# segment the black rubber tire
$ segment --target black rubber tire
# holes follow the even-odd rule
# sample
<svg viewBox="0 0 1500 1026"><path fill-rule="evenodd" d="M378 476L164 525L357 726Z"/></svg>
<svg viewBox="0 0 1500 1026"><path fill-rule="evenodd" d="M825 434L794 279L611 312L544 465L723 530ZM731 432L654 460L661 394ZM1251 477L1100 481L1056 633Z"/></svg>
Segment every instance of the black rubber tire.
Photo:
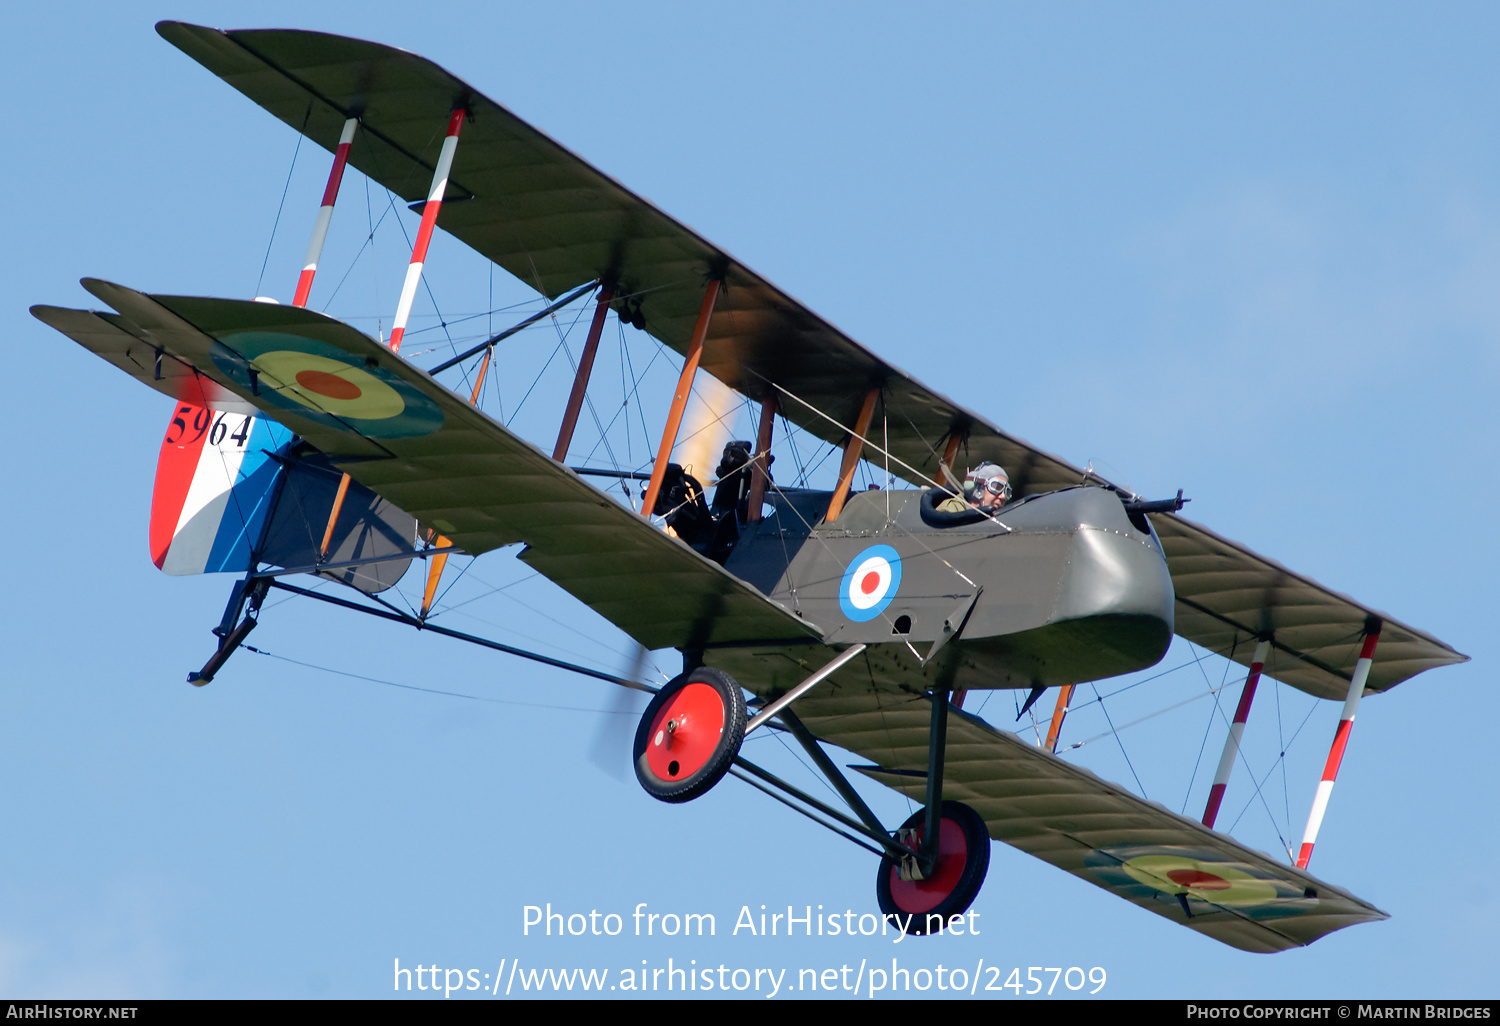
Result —
<svg viewBox="0 0 1500 1026"><path fill-rule="evenodd" d="M656 694L641 718L633 747L633 762L638 781L648 794L664 802L681 803L695 799L712 788L729 769L743 741L747 719L746 707L741 689L729 674L707 667L701 667L673 679ZM658 773L650 764L649 754L654 735L653 724L664 707L685 688L693 684L706 685L718 694L723 706L723 727L706 759L696 768L679 777Z"/></svg>
<svg viewBox="0 0 1500 1026"><path fill-rule="evenodd" d="M901 917L892 920L893 924L909 924L905 931L913 935L925 935L929 929L928 916L941 917L940 922L946 923L950 917L966 911L978 895L987 873L991 847L987 826L977 812L968 806L954 801L943 801L940 818L957 826L962 832L966 848L966 858L950 887L933 906L926 909L903 908L893 892L893 887L902 888L898 863L888 856L882 859L876 885L877 900L882 913ZM917 812L902 824L902 829L921 828L925 825L926 809ZM931 924L936 929L939 920ZM940 848L939 860L944 856Z"/></svg>

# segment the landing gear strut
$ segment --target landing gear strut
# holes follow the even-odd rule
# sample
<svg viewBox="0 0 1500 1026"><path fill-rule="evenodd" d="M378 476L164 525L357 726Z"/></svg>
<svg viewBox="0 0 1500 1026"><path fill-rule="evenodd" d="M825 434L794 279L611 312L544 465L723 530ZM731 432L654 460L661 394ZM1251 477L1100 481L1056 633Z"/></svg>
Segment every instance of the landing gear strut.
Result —
<svg viewBox="0 0 1500 1026"><path fill-rule="evenodd" d="M683 803L706 793L728 772L882 858L876 886L878 905L905 933L921 935L946 929L952 917L965 913L976 897L986 877L990 856L990 839L985 821L975 810L958 802L942 800L950 694L937 688L927 697L931 705L925 805L893 833L888 833L788 705L865 649L858 644L840 654L801 683L762 708L748 725L742 690L729 675L704 665L687 671L657 693L639 722L633 750L635 773L644 790L662 802ZM801 744L858 818L853 818L737 756L746 732L776 717Z"/></svg>
<svg viewBox="0 0 1500 1026"><path fill-rule="evenodd" d="M976 897L986 875L990 856L990 840L986 823L972 808L957 802L942 800L950 694L938 689L931 696L926 797L925 808L911 816L894 835L902 851L887 849L877 879L877 899L883 913L896 915L906 933L919 935L943 928L949 917L963 913Z"/></svg>

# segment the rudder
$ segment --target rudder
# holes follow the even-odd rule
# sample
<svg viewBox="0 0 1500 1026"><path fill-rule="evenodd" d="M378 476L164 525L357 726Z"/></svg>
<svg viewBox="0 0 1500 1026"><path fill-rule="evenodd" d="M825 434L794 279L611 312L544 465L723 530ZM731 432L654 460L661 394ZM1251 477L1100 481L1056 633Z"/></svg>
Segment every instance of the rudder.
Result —
<svg viewBox="0 0 1500 1026"><path fill-rule="evenodd" d="M264 532L284 474L279 458L293 441L291 431L262 416L217 411L181 402L174 409L159 454L149 532L149 544L154 565L173 576L248 570Z"/></svg>

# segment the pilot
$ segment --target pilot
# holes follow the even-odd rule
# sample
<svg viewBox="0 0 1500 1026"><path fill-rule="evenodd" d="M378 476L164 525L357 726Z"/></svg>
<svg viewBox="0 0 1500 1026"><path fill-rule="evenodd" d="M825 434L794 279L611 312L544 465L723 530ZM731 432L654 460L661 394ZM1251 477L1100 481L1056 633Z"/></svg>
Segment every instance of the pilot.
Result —
<svg viewBox="0 0 1500 1026"><path fill-rule="evenodd" d="M1009 502L1012 496L1012 490L1006 471L997 464L986 463L968 472L963 485L964 497L952 496L937 506L939 512L962 512L974 509L990 512L997 510Z"/></svg>

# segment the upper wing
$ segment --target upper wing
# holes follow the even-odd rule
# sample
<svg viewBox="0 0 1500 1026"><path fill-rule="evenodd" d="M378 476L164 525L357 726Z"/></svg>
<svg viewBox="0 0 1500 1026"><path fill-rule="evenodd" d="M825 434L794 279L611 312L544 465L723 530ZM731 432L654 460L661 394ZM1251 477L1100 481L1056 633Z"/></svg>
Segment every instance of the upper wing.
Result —
<svg viewBox="0 0 1500 1026"><path fill-rule="evenodd" d="M522 558L649 648L818 641L820 631L623 507L378 343L343 323L306 309L235 300L151 296L104 282L86 279L84 285L119 312L113 315L38 306L32 313L136 378L174 397L230 393L289 427L364 485L475 555L515 541L528 543Z"/></svg>
<svg viewBox="0 0 1500 1026"><path fill-rule="evenodd" d="M891 455L921 475L934 476L945 440L965 436L969 462L999 462L1021 495L1077 484L1094 476L1005 432L887 363L723 251L445 70L416 55L377 44L326 34L285 30L222 31L174 22L161 22L158 33L282 120L332 151L347 116L359 114L362 126L350 152L350 163L408 200L423 199L442 137L436 129L457 104L472 112L455 158L440 226L551 298L592 279L618 282L616 307L630 303L652 335L681 352L686 350L707 276L722 276L725 283L707 334L701 367L755 400L780 389L782 414L814 435L841 445L868 389L882 387ZM1156 517L1178 596L1176 633L1246 664L1251 656L1250 636L1273 629L1285 663L1275 676L1319 696L1343 698L1357 657L1357 637L1372 615L1386 624L1369 687L1381 691L1429 667L1467 659L1442 642L1304 578L1179 517Z"/></svg>
<svg viewBox="0 0 1500 1026"><path fill-rule="evenodd" d="M1154 522L1168 560L1176 595L1175 628L1177 634L1248 665L1253 647L1251 638L1270 633L1273 651L1265 671L1275 679L1320 697L1342 701L1346 694L1366 621L1373 616L1383 624L1365 691L1381 692L1427 669L1468 660L1442 641L1329 589L1198 525L1174 515L1153 515Z"/></svg>
<svg viewBox="0 0 1500 1026"><path fill-rule="evenodd" d="M362 119L348 162L409 201L424 199L442 138L434 133L455 106L466 106L473 118L462 131L438 225L551 298L594 279L616 282L616 308L638 310L647 332L685 353L709 276L725 281L706 338L700 366L736 390L757 401L781 388L784 416L830 443L842 444L869 388L883 387L891 454L921 474L933 476L945 441L955 434L968 437L970 460L1001 462L1022 495L1079 484L1084 472L1009 435L882 360L737 260L450 73L421 57L387 46L326 34L287 30L220 30L162 21L158 33L267 110L332 151L348 116Z"/></svg>
<svg viewBox="0 0 1500 1026"><path fill-rule="evenodd" d="M992 836L1176 922L1245 951L1270 952L1305 945L1336 929L1388 916L1355 896L1129 792L959 710L949 711L943 797L969 803L985 820ZM840 697L806 696L797 703L798 716L817 736L878 762L863 772L919 801L925 800L930 708L926 697L881 694Z"/></svg>

